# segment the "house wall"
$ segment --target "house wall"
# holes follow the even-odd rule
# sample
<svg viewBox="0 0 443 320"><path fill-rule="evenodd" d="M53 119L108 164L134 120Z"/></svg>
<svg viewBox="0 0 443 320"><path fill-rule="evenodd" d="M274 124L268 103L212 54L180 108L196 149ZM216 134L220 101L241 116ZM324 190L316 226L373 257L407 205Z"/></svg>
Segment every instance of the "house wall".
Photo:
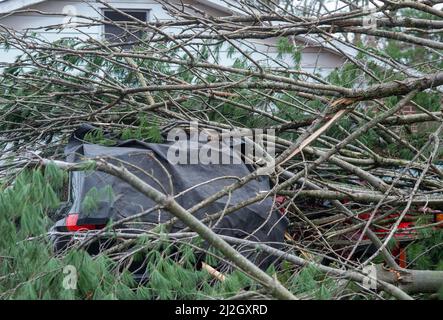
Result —
<svg viewBox="0 0 443 320"><path fill-rule="evenodd" d="M103 30L103 26L97 26L82 28L82 33L69 27L61 30L43 30L42 27L60 24L67 21L66 17L51 15L43 15L37 12L28 12L24 9L14 14L0 17L0 25L18 30L31 29L38 31L40 38L46 41L52 41L66 37L76 37L84 39L89 37L100 38ZM344 60L341 56L327 49L316 46L302 44L301 66L304 71L317 73L324 76L330 73L333 69L341 66ZM94 1L74 0L48 0L26 8L47 13L76 13L86 16L100 18L100 13L104 6ZM240 45L254 59L268 66L280 68L291 68L294 64L291 55L284 55L278 58L276 39L267 39L265 40L250 40L247 45ZM107 2L118 9L145 9L150 10L149 21L159 21L172 19L159 3L154 0L111 0ZM186 0L186 2L202 10L209 15L218 16L228 15L227 11L221 11L215 7L204 5L202 0ZM219 60L215 62L225 65L231 65L240 54L230 57L227 52L227 46L221 48ZM11 49L0 56L0 62L12 62L21 51L15 49ZM265 55L270 55L275 61L267 59ZM167 30L173 34L174 30ZM82 22L79 17L77 22Z"/></svg>

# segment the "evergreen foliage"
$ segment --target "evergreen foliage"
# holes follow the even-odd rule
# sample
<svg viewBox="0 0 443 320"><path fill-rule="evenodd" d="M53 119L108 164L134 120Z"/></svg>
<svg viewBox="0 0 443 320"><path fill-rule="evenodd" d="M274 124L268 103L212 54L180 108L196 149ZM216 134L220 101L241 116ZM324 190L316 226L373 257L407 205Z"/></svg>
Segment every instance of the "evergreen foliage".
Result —
<svg viewBox="0 0 443 320"><path fill-rule="evenodd" d="M0 299L192 299L225 298L236 295L243 290L258 290L257 284L241 272L236 270L229 274L224 282L215 281L206 271L196 269L196 254L195 247L200 241L194 242L192 246L185 244L170 246L167 236L156 245L146 238L140 238L137 245L150 248L143 251L141 255L135 258L147 262L146 272L149 276L149 281L144 285L137 284L128 270L122 269L117 262L105 255L92 256L85 251L73 247L62 254L55 255L47 231L53 222L50 218L60 205L59 196L66 181L66 173L52 165L43 169L26 170L20 173L12 185L0 191L0 270ZM302 271L292 282L291 286L298 292L315 291L319 298L328 298L323 284L315 282L307 271ZM62 284L67 274L63 272L66 266L74 266L78 273L77 289L65 289ZM206 257L206 263L215 265L220 261L209 253ZM271 268L268 272L272 274L278 272ZM95 189L94 194L101 192ZM208 250L215 255L216 251ZM103 193L110 194L103 189Z"/></svg>

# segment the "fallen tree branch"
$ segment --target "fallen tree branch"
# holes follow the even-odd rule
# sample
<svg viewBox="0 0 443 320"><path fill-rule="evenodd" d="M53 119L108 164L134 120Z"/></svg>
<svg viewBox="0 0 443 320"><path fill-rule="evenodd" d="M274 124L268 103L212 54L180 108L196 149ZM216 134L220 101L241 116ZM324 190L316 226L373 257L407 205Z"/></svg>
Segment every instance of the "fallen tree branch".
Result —
<svg viewBox="0 0 443 320"><path fill-rule="evenodd" d="M69 163L61 161L54 161L42 159L38 163L45 165L53 164L62 169L70 171L84 170L85 167L92 167L97 170L110 174L119 178L126 182L134 188L148 197L167 210L194 231L215 248L219 250L240 269L264 286L270 294L279 299L289 299L294 300L297 298L285 288L278 280L271 277L243 256L213 231L176 202L173 197L167 196L152 187L123 167L119 167L99 159L93 160L83 163Z"/></svg>

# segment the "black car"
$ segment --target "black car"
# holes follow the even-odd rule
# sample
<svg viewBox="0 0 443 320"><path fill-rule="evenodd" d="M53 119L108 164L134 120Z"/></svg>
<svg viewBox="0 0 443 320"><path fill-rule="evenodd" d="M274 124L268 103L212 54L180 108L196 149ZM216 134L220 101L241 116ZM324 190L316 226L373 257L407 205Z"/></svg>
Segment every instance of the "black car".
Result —
<svg viewBox="0 0 443 320"><path fill-rule="evenodd" d="M95 128L85 124L74 132L65 148L66 160L70 162L80 162L86 159L100 157L114 164L125 166L128 170L161 192L173 196L178 203L185 208L189 208L250 173L253 168L243 162L236 164L175 164L168 160L168 152L173 144L177 149L177 141L162 144L148 143L137 140L118 141L112 146L104 146L85 142L85 136ZM128 232L142 232L150 229L173 218L167 211L159 209L152 210L157 206L155 202L134 189L121 179L102 172L91 170L70 172L67 203L59 214L61 218L53 227L55 249L59 251L64 249L78 238L84 238L85 232L102 229L111 221L115 222L145 212L143 216L125 225ZM248 236L250 240L274 243L283 243L288 221L274 208L272 199L267 198L259 203L255 203L222 217L211 225L214 231L220 234L241 238ZM195 216L201 219L222 211L229 205L234 205L244 200L270 190L270 180L265 176L261 176L234 191L230 196L226 196L195 212ZM252 252L241 252L264 269L275 262L275 258ZM87 246L90 253L95 254L107 247L107 243L112 243L114 239L101 239ZM179 147L188 150L201 148L202 143L185 141ZM169 231L176 232L186 226L178 220ZM136 273L142 273L138 265ZM234 152L230 157L236 157Z"/></svg>

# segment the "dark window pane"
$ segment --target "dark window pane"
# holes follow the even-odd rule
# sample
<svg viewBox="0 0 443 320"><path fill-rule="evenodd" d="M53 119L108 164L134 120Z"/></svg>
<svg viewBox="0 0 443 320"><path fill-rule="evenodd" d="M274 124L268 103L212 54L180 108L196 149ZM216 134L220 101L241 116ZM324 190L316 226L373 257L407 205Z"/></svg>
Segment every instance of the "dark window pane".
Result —
<svg viewBox="0 0 443 320"><path fill-rule="evenodd" d="M132 21L130 18L118 12L114 11L106 11L105 10L104 15L107 19L114 21ZM142 21L146 21L147 16L147 12L145 11L124 11L124 13Z"/></svg>
<svg viewBox="0 0 443 320"><path fill-rule="evenodd" d="M130 26L125 26L124 22L134 22L134 20L118 12L112 11L104 11L104 15L106 19L114 21L119 23L120 25L118 26L106 24L104 28L105 38L108 41L113 43L118 42L130 42L137 41L137 38L141 38L143 33L139 28L129 27ZM147 11L123 11L127 14L139 20L143 21L147 21Z"/></svg>

